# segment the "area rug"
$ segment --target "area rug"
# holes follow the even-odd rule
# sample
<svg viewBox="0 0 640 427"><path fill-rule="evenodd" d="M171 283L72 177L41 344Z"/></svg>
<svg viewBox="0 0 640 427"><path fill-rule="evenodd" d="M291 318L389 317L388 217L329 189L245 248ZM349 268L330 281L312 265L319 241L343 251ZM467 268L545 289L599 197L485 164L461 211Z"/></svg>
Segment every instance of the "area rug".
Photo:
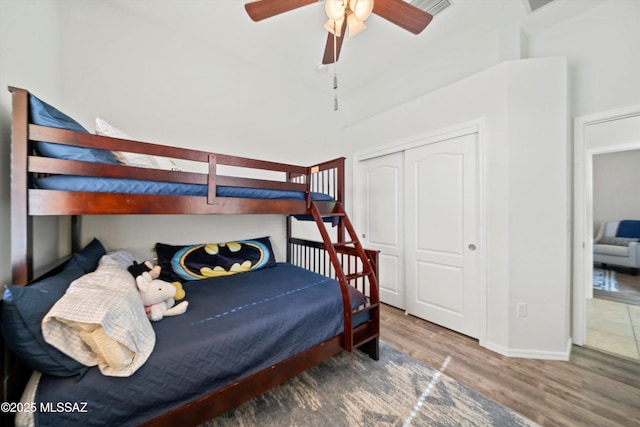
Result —
<svg viewBox="0 0 640 427"><path fill-rule="evenodd" d="M593 289L598 290L613 292L618 292L618 284L616 279L616 275L615 271L605 269L593 268Z"/></svg>
<svg viewBox="0 0 640 427"><path fill-rule="evenodd" d="M363 426L516 426L535 426L536 424L452 379L446 376L446 363L437 369L432 368L382 342L380 352L380 360L376 362L361 352L343 353L305 372L260 396L202 425L202 427L235 426L316 426L320 427Z"/></svg>
<svg viewBox="0 0 640 427"><path fill-rule="evenodd" d="M630 271L622 270L612 270L614 283L603 290L594 287L593 294L594 297L620 303L632 305L640 305L640 276L636 275L632 275Z"/></svg>

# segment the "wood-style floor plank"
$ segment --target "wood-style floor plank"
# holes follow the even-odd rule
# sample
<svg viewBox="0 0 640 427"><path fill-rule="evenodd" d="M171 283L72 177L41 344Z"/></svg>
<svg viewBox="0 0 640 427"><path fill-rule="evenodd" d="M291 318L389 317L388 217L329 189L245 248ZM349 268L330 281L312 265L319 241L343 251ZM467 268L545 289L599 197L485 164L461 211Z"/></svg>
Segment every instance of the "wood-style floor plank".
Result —
<svg viewBox="0 0 640 427"><path fill-rule="evenodd" d="M409 315L398 309L383 304L381 311L381 339L387 343L436 369L440 367L447 356L452 356L444 374L460 382L543 426L640 426L640 363L606 354L583 347L573 346L569 362L560 361L536 360L506 357L479 346L476 340Z"/></svg>

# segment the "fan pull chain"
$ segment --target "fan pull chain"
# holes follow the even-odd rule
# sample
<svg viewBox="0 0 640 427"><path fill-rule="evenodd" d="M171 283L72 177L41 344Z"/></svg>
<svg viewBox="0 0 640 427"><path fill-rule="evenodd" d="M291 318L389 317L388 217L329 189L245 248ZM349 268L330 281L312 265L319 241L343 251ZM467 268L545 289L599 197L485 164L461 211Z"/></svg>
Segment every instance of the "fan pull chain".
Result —
<svg viewBox="0 0 640 427"><path fill-rule="evenodd" d="M338 110L338 106L337 87L338 89L337 82L337 74L334 74L333 82L334 94L334 111L336 111Z"/></svg>
<svg viewBox="0 0 640 427"><path fill-rule="evenodd" d="M338 100L337 91L338 87L337 72L337 46L336 25L336 21L333 22L334 28L334 48L333 52L334 60L334 74L333 78L334 100L334 108L333 106L334 111L338 111Z"/></svg>

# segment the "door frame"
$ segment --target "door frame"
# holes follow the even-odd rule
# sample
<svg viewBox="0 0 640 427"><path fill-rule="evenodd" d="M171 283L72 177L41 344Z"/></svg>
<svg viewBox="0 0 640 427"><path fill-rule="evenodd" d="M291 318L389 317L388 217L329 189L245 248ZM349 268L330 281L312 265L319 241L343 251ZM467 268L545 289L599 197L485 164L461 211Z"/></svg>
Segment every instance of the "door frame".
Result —
<svg viewBox="0 0 640 427"><path fill-rule="evenodd" d="M355 152L352 157L353 189L361 188L359 164L363 161L377 157L451 139L470 134L477 134L477 183L478 235L478 283L480 287L479 311L479 330L478 337L480 346L486 346L487 332L487 310L488 302L486 272L487 248L486 229L486 201L485 196L486 178L486 123L484 117L471 121L465 122L445 128L434 130L424 134L415 135L401 140ZM361 229L363 225L359 223L361 216L360 207L364 206L359 193L354 190L353 216L356 220L356 229ZM401 233L405 232L405 225L403 220Z"/></svg>
<svg viewBox="0 0 640 427"><path fill-rule="evenodd" d="M572 343L583 346L586 341L586 299L592 297L591 277L593 269L593 156L599 154L640 149L640 141L623 143L618 143L614 141L610 144L591 146L587 146L586 135L587 128L598 124L640 116L640 104L580 117L574 119L574 182L573 267L573 333Z"/></svg>

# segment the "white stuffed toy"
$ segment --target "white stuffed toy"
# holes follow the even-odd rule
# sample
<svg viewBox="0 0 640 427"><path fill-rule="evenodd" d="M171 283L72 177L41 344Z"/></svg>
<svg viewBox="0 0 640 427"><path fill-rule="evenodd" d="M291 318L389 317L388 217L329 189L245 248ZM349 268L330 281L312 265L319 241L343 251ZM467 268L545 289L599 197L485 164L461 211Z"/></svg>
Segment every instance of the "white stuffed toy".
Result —
<svg viewBox="0 0 640 427"><path fill-rule="evenodd" d="M144 272L136 277L136 283L148 317L152 321L159 321L165 316L174 316L182 314L186 312L188 305L188 301L183 301L176 305L174 300L177 290L175 286L170 283L157 279L153 279L149 272Z"/></svg>

